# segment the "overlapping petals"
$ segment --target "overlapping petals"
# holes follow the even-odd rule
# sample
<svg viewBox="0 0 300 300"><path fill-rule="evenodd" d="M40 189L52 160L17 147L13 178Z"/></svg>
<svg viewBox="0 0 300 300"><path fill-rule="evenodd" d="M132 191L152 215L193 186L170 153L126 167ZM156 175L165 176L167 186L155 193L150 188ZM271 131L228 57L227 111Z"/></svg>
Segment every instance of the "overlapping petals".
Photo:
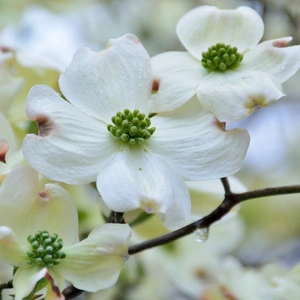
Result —
<svg viewBox="0 0 300 300"><path fill-rule="evenodd" d="M58 186L53 184L46 184L45 189L41 192L38 191L38 173L30 167L23 167L15 170L8 174L0 189L0 225L4 225L12 229L18 240L21 244L26 244L28 235L34 234L39 230L46 230L50 232L57 233L64 241L64 245L71 245L78 242L78 233L77 229L78 225L77 214L76 208L70 195L65 190Z"/></svg>
<svg viewBox="0 0 300 300"><path fill-rule="evenodd" d="M151 151L156 153L165 158L185 180L203 180L223 177L238 171L246 154L249 142L249 138L248 134L245 130L235 129L227 132L223 127L223 124L219 123L212 115L206 112L194 97L184 105L176 110L153 117L153 125L160 129L153 136L149 142L148 146Z"/></svg>
<svg viewBox="0 0 300 300"><path fill-rule="evenodd" d="M32 134L25 137L23 144L23 151L26 159L34 168L47 177L51 179L58 180L71 184L83 184L95 181L99 170L107 159L121 147L118 141L107 138L108 134L105 123L87 115L61 98L56 92L47 86L40 85L32 88L28 96L27 107L27 114L30 119L35 120L39 126L39 136ZM90 103L86 103L87 107Z"/></svg>
<svg viewBox="0 0 300 300"><path fill-rule="evenodd" d="M128 258L127 251L129 244L129 240L131 236L131 231L128 225L120 224L105 224L96 228L89 234L88 238L74 245L63 248L67 255L60 265L55 268L55 272L59 273L64 278L71 282L76 287L87 291L94 292L114 285L118 278L121 268Z"/></svg>
<svg viewBox="0 0 300 300"><path fill-rule="evenodd" d="M152 111L157 112L170 111L179 107L195 95L200 81L204 78L207 72L202 66L201 64L196 64L194 59L188 52L166 52L168 53L163 53L152 58L152 66L154 77L154 81L156 81L159 92L153 94L151 98L152 102ZM174 68L174 64L176 65L176 69ZM171 69L173 73L169 73Z"/></svg>
<svg viewBox="0 0 300 300"><path fill-rule="evenodd" d="M255 71L248 71L250 72L241 73L231 72L230 76L224 80L224 74L216 73L212 73L201 81L197 89L197 96L204 108L216 116L222 122L234 122L244 118L257 110L270 104L285 95L282 91L281 84L272 76L266 76L266 73Z"/></svg>
<svg viewBox="0 0 300 300"><path fill-rule="evenodd" d="M87 48L79 50L75 55L72 62L65 72L60 76L59 83L62 92L67 99L75 106L87 114L103 121L107 123L111 122L111 118L118 110L127 108L130 110L138 109L146 114L150 112L149 99L149 95L152 85L150 58L140 41L136 36L128 34L122 37L124 38L110 40L108 44L104 50L100 52L95 52Z"/></svg>
<svg viewBox="0 0 300 300"><path fill-rule="evenodd" d="M300 46L284 47L292 39L288 37L269 41L257 45L263 34L264 26L261 18L255 11L247 7L241 7L234 10L221 10L215 7L207 6L202 6L192 10L180 19L177 25L177 34L188 52L169 52L157 55L151 60L154 72L154 78L160 83L158 91L153 97L153 104L157 111L168 111L178 107L189 100L193 94L197 93L198 99L205 109L211 112L222 122L237 121L248 116L258 109L276 101L284 95L282 91L281 84L293 75L300 67ZM238 48L238 52L244 57L237 67L231 70L219 71L209 71L203 67L201 61L202 53L219 43ZM199 73L195 72L199 67ZM169 106L165 104L173 103Z"/></svg>
<svg viewBox="0 0 300 300"><path fill-rule="evenodd" d="M123 152L118 153L108 161L100 171L97 181L97 187L105 202L111 208L116 211L127 211L142 208L145 212L159 214L165 226L170 229L174 229L184 225L188 220L190 213L190 204L188 190L182 178L171 166L166 160L145 148L132 150L125 147Z"/></svg>

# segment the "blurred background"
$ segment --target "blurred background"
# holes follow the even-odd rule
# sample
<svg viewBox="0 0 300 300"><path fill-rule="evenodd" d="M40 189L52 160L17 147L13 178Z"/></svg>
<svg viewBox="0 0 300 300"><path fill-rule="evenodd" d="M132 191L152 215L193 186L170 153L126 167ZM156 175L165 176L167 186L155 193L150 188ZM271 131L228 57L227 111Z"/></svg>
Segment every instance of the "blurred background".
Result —
<svg viewBox="0 0 300 300"><path fill-rule="evenodd" d="M27 121L25 114L26 95L32 86L39 83L47 84L58 90L57 79L71 61L74 54L80 47L89 47L96 51L103 50L109 38L116 38L130 31L138 36L151 56L167 51L185 50L178 40L175 30L178 19L194 7L207 4L225 8L235 8L243 4L254 8L262 17L265 23L264 40L293 35L291 45L300 43L300 0L274 0L246 1L222 0L218 1L182 0L108 0L0 0L0 71L1 111L11 125L16 136L15 147L17 151L25 134L35 130L34 125ZM82 299L173 299L199 299L204 300L217 299L300 299L300 273L297 263L300 258L300 195L287 195L251 200L242 204L237 216L226 223L212 228L207 243L197 243L194 237L188 237L172 244L137 255L126 265L116 286L108 290L92 295L80 295ZM231 181L234 189L240 191L300 183L300 72L284 84L285 97L274 104L260 110L241 122L228 126L247 128L251 138L250 148L242 168ZM79 188L69 187L77 203L83 234L93 229L102 220L93 209L99 205L97 196L89 186L78 192ZM208 213L222 201L223 191L219 181L191 187L195 218ZM154 216L143 224L136 226L134 241L138 242L166 232ZM260 296L251 294L254 288L261 291Z"/></svg>

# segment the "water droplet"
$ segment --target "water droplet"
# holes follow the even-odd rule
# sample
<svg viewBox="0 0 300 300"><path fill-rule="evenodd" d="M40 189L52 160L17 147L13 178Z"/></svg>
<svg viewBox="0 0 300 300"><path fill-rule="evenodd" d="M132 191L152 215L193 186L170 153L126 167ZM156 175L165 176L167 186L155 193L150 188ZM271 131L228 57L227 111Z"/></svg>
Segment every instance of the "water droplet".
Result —
<svg viewBox="0 0 300 300"><path fill-rule="evenodd" d="M194 231L194 233L196 237L196 241L200 243L204 243L208 239L209 235L209 228L207 227L203 228L200 228Z"/></svg>

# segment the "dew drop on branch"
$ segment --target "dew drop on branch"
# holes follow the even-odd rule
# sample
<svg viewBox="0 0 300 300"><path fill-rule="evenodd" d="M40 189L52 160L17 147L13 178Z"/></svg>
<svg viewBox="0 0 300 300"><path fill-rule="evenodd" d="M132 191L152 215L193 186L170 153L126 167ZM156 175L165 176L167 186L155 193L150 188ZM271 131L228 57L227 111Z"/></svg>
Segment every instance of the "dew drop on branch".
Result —
<svg viewBox="0 0 300 300"><path fill-rule="evenodd" d="M203 228L200 228L195 230L194 232L196 239L196 241L200 243L204 243L208 239L209 235L209 228L207 227Z"/></svg>

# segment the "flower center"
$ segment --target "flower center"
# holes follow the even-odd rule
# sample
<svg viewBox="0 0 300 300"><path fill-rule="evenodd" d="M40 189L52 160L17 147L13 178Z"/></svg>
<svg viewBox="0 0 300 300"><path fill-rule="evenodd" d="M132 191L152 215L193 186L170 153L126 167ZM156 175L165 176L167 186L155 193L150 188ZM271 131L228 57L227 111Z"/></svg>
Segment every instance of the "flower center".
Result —
<svg viewBox="0 0 300 300"><path fill-rule="evenodd" d="M58 238L57 234L50 235L48 231L39 231L33 235L29 235L27 239L31 245L32 251L26 253L29 258L30 259L26 262L30 265L37 265L41 266L52 267L53 265L57 265L66 257L65 253L60 251L63 247L63 243L61 238Z"/></svg>
<svg viewBox="0 0 300 300"><path fill-rule="evenodd" d="M108 125L107 128L110 133L114 136L131 145L139 144L150 138L154 133L156 128L154 127L149 128L151 124L150 118L145 116L145 114L139 112L139 110L134 110L132 113L129 109L125 109L123 113L121 112L117 112L116 115L111 118L113 125Z"/></svg>
<svg viewBox="0 0 300 300"><path fill-rule="evenodd" d="M210 71L217 71L215 70L225 71L228 69L233 69L237 67L243 59L243 55L239 53L237 48L235 47L231 47L230 45L226 45L222 43L219 43L214 46L210 47L207 52L203 52L202 55L202 66Z"/></svg>

